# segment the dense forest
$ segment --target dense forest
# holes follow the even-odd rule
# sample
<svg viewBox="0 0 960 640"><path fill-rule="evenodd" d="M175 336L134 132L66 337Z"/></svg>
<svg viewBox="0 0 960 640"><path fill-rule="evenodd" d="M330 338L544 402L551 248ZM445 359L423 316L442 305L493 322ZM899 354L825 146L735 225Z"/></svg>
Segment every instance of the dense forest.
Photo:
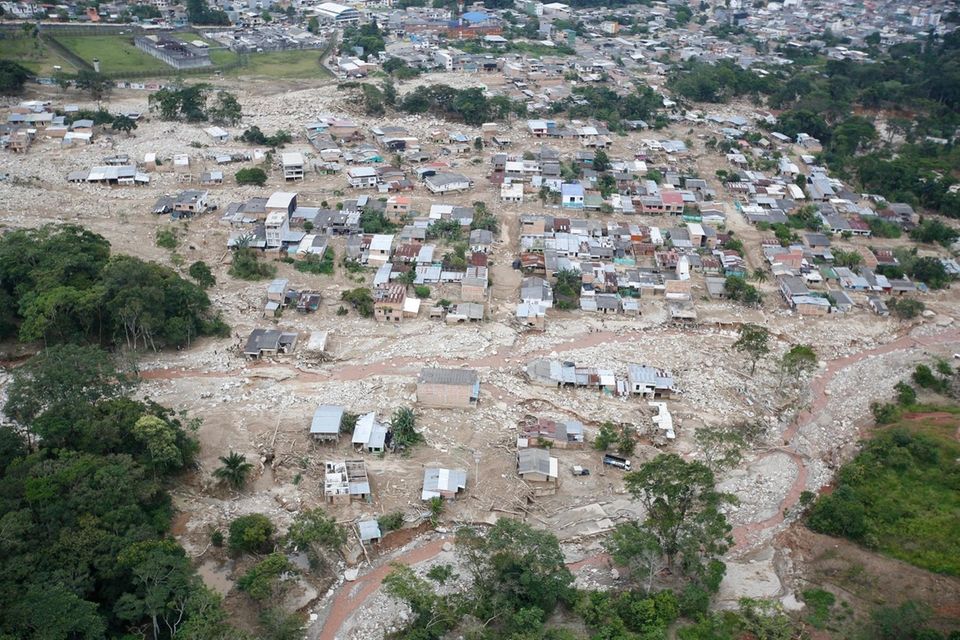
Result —
<svg viewBox="0 0 960 640"><path fill-rule="evenodd" d="M14 372L4 411L18 428L0 428L0 638L32 640L122 638L138 637L217 640L242 637L228 625L218 596L202 585L182 547L169 536L172 507L166 487L173 475L190 466L198 449L190 421L159 405L130 398L133 380L111 355L95 346L53 345Z"/></svg>
<svg viewBox="0 0 960 640"><path fill-rule="evenodd" d="M133 349L156 349L187 346L199 336L227 334L228 328L211 309L210 299L200 286L181 277L170 268L124 255L111 255L109 242L101 236L77 226L64 225L11 231L0 237L0 338L15 338L25 342L92 344Z"/></svg>

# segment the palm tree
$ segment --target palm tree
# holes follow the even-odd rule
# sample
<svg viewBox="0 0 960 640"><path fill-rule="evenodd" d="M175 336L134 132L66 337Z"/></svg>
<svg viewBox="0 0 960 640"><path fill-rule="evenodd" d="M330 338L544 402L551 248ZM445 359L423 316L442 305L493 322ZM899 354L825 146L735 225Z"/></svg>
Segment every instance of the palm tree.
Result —
<svg viewBox="0 0 960 640"><path fill-rule="evenodd" d="M765 270L761 268L755 268L752 274L754 280L759 283L765 282L767 279L767 274Z"/></svg>
<svg viewBox="0 0 960 640"><path fill-rule="evenodd" d="M251 463L247 462L244 455L236 453L231 450L228 456L222 456L218 458L223 465L214 471L213 474L219 481L228 483L238 490L241 489L246 482L247 478L253 467Z"/></svg>

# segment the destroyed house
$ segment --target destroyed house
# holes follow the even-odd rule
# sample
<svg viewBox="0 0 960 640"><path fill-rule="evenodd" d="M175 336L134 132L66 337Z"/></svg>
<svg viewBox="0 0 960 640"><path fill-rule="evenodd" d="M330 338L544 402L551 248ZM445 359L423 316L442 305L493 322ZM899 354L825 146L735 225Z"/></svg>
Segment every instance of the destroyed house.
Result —
<svg viewBox="0 0 960 640"><path fill-rule="evenodd" d="M370 484L363 460L346 460L333 462L329 461L325 462L324 491L325 498L329 503L342 504L348 504L354 499L371 501L372 495Z"/></svg>
<svg viewBox="0 0 960 640"><path fill-rule="evenodd" d="M533 446L567 448L582 448L584 443L584 425L578 421L572 420L554 420L543 418L532 418L521 424L521 432L518 446Z"/></svg>
<svg viewBox="0 0 960 640"><path fill-rule="evenodd" d="M243 349L243 353L247 358L256 359L290 353L295 348L298 337L296 333L291 333L270 329L256 329L251 332Z"/></svg>

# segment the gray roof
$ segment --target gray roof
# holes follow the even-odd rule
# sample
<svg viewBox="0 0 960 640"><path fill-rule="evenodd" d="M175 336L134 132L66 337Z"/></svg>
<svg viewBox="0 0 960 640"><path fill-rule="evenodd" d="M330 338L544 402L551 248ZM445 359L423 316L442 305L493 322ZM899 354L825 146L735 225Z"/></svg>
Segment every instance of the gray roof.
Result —
<svg viewBox="0 0 960 640"><path fill-rule="evenodd" d="M627 366L628 375L628 379L632 385L638 384L652 385L656 388L670 389L675 384L671 373L654 367L631 364Z"/></svg>
<svg viewBox="0 0 960 640"><path fill-rule="evenodd" d="M466 385L473 386L480 382L476 371L465 369L429 368L425 368L421 370L418 379L418 383L452 385Z"/></svg>
<svg viewBox="0 0 960 640"><path fill-rule="evenodd" d="M540 473L549 476L551 467L550 456L549 451L544 449L532 448L518 450L518 473L522 475L528 473Z"/></svg>
<svg viewBox="0 0 960 640"><path fill-rule="evenodd" d="M372 540L381 538L382 534L377 520L364 520L366 521L361 521L357 524L360 534L360 540L366 542Z"/></svg>
<svg viewBox="0 0 960 640"><path fill-rule="evenodd" d="M450 492L454 493L466 488L467 471L460 469L425 468L424 473L422 495L422 500L427 500L433 497L438 497L441 492Z"/></svg>
<svg viewBox="0 0 960 640"><path fill-rule="evenodd" d="M263 350L274 350L278 349L282 332L278 330L269 329L254 329L251 333L243 350L245 354L253 354L258 355Z"/></svg>
<svg viewBox="0 0 960 640"><path fill-rule="evenodd" d="M312 421L310 431L311 434L338 434L345 408L341 406L329 405L321 405L315 411Z"/></svg>

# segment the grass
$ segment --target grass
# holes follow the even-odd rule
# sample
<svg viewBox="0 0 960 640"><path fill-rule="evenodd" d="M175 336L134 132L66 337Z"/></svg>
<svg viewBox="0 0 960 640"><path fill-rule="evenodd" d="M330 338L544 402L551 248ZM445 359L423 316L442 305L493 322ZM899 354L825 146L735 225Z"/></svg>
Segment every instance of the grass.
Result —
<svg viewBox="0 0 960 640"><path fill-rule="evenodd" d="M231 70L228 75L243 76L259 76L275 78L284 78L305 79L309 78L326 79L331 77L328 71L319 63L323 51L314 49L267 52L249 54L247 65L241 68ZM216 63L213 53L226 53L233 57L231 52L211 52L211 58Z"/></svg>
<svg viewBox="0 0 960 640"><path fill-rule="evenodd" d="M912 408L922 412L907 414L891 425L879 429L857 457L842 468L837 478L836 489L829 495L820 498L811 511L809 521L810 527L823 533L842 536L929 571L960 577L960 464L960 444L955 437L960 423L960 407L925 406Z"/></svg>
<svg viewBox="0 0 960 640"><path fill-rule="evenodd" d="M75 66L64 58L56 51L42 40L24 37L5 37L0 39L0 58L15 60L35 74L43 76L52 76L54 72L54 66L60 65L64 72L75 72Z"/></svg>
<svg viewBox="0 0 960 640"><path fill-rule="evenodd" d="M57 40L66 48L84 60L92 64L93 58L98 58L100 62L100 70L104 73L121 73L165 70L170 69L168 65L135 47L130 36L58 36Z"/></svg>

